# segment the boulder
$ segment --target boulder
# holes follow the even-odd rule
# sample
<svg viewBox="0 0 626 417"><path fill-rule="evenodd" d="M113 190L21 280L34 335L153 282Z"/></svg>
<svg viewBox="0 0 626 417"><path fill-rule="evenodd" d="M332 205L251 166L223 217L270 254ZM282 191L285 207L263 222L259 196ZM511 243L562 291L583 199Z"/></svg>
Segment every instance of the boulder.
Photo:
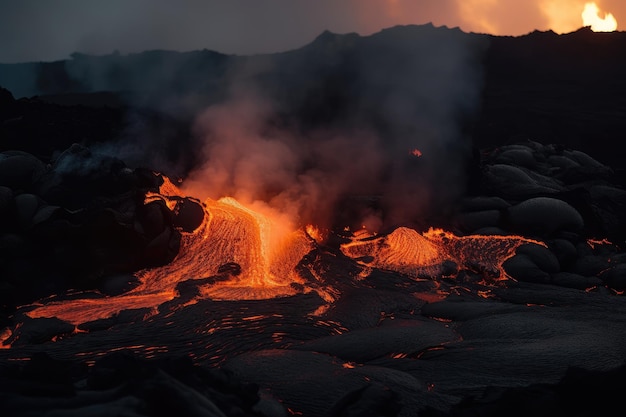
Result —
<svg viewBox="0 0 626 417"><path fill-rule="evenodd" d="M606 256L594 255L586 255L578 258L571 268L571 272L579 274L585 276L590 277L594 276L596 277L600 275L600 273L612 267L612 266L609 260Z"/></svg>
<svg viewBox="0 0 626 417"><path fill-rule="evenodd" d="M5 186L17 191L25 192L26 191L31 191L33 185L46 170L45 164L40 160L34 156L26 152L18 151L5 151L0 154L0 186Z"/></svg>
<svg viewBox="0 0 626 417"><path fill-rule="evenodd" d="M507 210L508 217L511 225L515 231L526 232L534 235L545 236L549 236L560 230L573 231L577 232L582 230L584 226L584 222L582 217L578 211L571 205L559 199L547 197L536 197L524 201L512 207Z"/></svg>
<svg viewBox="0 0 626 417"><path fill-rule="evenodd" d="M516 252L518 254L523 254L529 257L533 262L536 265L542 270L550 274L553 274L560 271L560 267L558 259L550 249L541 245L535 244L527 244L519 247Z"/></svg>
<svg viewBox="0 0 626 417"><path fill-rule="evenodd" d="M33 223L33 219L40 207L41 202L40 198L36 195L28 193L26 193L15 196L15 203L17 219L18 224L21 230L25 230L30 229Z"/></svg>
<svg viewBox="0 0 626 417"><path fill-rule="evenodd" d="M190 198L183 198L177 202L174 211L173 226L180 228L184 232L190 233L197 229L201 225L205 215L205 211L200 202Z"/></svg>
<svg viewBox="0 0 626 417"><path fill-rule="evenodd" d="M494 160L495 163L520 166L533 169L537 164L537 162L534 157L531 149L524 147L516 149L510 149L506 150L498 155Z"/></svg>
<svg viewBox="0 0 626 417"><path fill-rule="evenodd" d="M518 281L546 284L551 282L550 274L542 270L528 255L520 254L512 257L503 263L503 267L509 276Z"/></svg>
<svg viewBox="0 0 626 417"><path fill-rule="evenodd" d="M568 240L564 239L553 239L548 242L548 245L551 251L557 259L562 269L567 269L574 263L578 256L578 253L576 247L573 243Z"/></svg>
<svg viewBox="0 0 626 417"><path fill-rule="evenodd" d="M604 281L608 287L616 291L621 293L626 291L626 264L622 263L614 266L604 271L600 275L600 279Z"/></svg>

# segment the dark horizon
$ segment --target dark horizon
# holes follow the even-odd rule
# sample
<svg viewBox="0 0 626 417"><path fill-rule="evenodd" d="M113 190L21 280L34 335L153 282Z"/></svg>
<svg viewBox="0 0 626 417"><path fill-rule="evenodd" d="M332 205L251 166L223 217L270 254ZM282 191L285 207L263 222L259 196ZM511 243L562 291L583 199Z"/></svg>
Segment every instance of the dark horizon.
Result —
<svg viewBox="0 0 626 417"><path fill-rule="evenodd" d="M37 0L24 0L17 2L0 2L0 63L48 62L65 59L73 52L101 55L118 50L123 54L134 53L146 50L163 50L186 51L208 49L227 54L246 55L287 51L304 45L326 29L334 33L357 33L363 36L397 25L433 23L437 26L458 27L467 32L509 36L519 36L536 30L566 33L583 26L582 13L586 0L510 0L506 2L477 0L466 2L458 0L420 1L398 0L346 0L341 2L322 0L312 3L300 0L269 0L261 3L247 0L235 0L227 2L189 0L178 2L135 0L130 2L115 0L96 5L74 0L60 0L53 3ZM626 4L618 0L597 0L599 19L610 13L619 23L626 20Z"/></svg>

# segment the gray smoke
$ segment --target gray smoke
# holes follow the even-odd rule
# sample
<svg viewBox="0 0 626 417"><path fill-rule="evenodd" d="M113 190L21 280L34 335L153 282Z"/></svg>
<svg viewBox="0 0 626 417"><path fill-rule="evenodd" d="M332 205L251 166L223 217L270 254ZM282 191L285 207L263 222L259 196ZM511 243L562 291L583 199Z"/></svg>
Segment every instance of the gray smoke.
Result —
<svg viewBox="0 0 626 417"><path fill-rule="evenodd" d="M208 107L195 122L195 133L203 143L203 162L184 182L189 190L214 198L231 195L245 203L261 202L287 215L297 224L314 223L323 227L337 226L337 218L351 226L365 224L374 232L382 227L403 224L416 225L461 196L464 191L466 164L471 152L471 144L461 128L478 110L482 85L481 57L485 47L485 38L443 28L409 26L390 29L368 37L325 33L312 44L301 50L274 56L253 57L244 61L230 74L229 92L226 101ZM412 153L415 148L421 152L420 158Z"/></svg>

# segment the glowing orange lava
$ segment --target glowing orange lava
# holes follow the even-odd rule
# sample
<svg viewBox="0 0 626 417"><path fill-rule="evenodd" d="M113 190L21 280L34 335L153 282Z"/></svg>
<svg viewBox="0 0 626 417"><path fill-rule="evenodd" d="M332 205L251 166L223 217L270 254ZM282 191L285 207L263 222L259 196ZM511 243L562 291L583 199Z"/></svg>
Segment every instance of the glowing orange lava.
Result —
<svg viewBox="0 0 626 417"><path fill-rule="evenodd" d="M33 305L34 309L26 313L30 318L55 317L76 325L112 316L125 309L148 309L145 318L157 313L159 305L178 297L182 306L192 304L201 299L228 300L265 299L288 296L304 292L315 291L328 303L334 302L341 294L336 290L308 282L296 273L297 264L323 239L320 231L313 225L295 230L278 215L263 214L243 205L232 198L226 197L218 200L208 199L201 203L204 210L204 218L200 226L192 232L183 232L179 253L169 265L136 272L140 285L125 294L110 297L77 299ZM351 241L340 246L341 252L363 266L363 271L356 279L365 279L373 268L395 271L414 279L434 279L445 276L453 276L462 269L482 274L488 281L503 280L508 278L501 264L514 255L519 246L530 243L544 245L543 243L517 236L486 236L476 235L459 237L440 229L433 229L421 234L411 228L399 227L390 234L379 236L364 229L354 232ZM158 193L147 193L146 203L162 198L175 213L179 202L183 198L180 189L166 178ZM320 283L325 280L314 271L309 271ZM183 287L189 290L182 295Z"/></svg>
<svg viewBox="0 0 626 417"><path fill-rule="evenodd" d="M31 317L56 317L74 324L79 324L111 316L126 309L153 308L178 296L176 287L181 281L198 280L199 298L224 299L260 299L291 295L297 292L292 283L304 283L295 271L295 267L305 254L313 248L313 242L304 231L287 229L273 220L245 207L232 198L223 198L217 201L208 199L202 203L205 213L203 224L191 233L183 233L179 255L169 264L161 267L139 271L136 275L141 283L138 287L120 296L93 299L79 299L48 303L26 313ZM172 209L182 193L176 186L166 179L158 194L148 193L146 202L164 198Z"/></svg>
<svg viewBox="0 0 626 417"><path fill-rule="evenodd" d="M504 280L509 278L501 264L514 255L519 246L530 243L545 246L544 243L519 236L492 236L474 235L459 237L440 229L432 229L422 234L410 228L400 227L388 235L373 238L369 237L355 240L341 246L342 253L367 266L398 272L414 278L427 278L445 274L445 264L448 260L461 268L478 272L493 280Z"/></svg>
<svg viewBox="0 0 626 417"><path fill-rule="evenodd" d="M603 239L587 239L587 244L593 249L600 246L605 245L612 245L614 244L607 239L605 238Z"/></svg>

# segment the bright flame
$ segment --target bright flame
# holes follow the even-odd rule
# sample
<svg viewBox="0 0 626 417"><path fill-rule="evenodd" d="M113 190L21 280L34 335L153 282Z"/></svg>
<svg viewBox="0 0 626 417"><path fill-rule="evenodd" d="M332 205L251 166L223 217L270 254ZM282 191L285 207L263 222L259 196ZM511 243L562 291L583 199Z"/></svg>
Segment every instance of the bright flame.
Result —
<svg viewBox="0 0 626 417"><path fill-rule="evenodd" d="M590 26L593 31L598 32L611 32L617 30L617 22L614 16L610 13L605 13L604 19L599 16L600 11L597 5L593 1L585 4L582 14L583 26Z"/></svg>

